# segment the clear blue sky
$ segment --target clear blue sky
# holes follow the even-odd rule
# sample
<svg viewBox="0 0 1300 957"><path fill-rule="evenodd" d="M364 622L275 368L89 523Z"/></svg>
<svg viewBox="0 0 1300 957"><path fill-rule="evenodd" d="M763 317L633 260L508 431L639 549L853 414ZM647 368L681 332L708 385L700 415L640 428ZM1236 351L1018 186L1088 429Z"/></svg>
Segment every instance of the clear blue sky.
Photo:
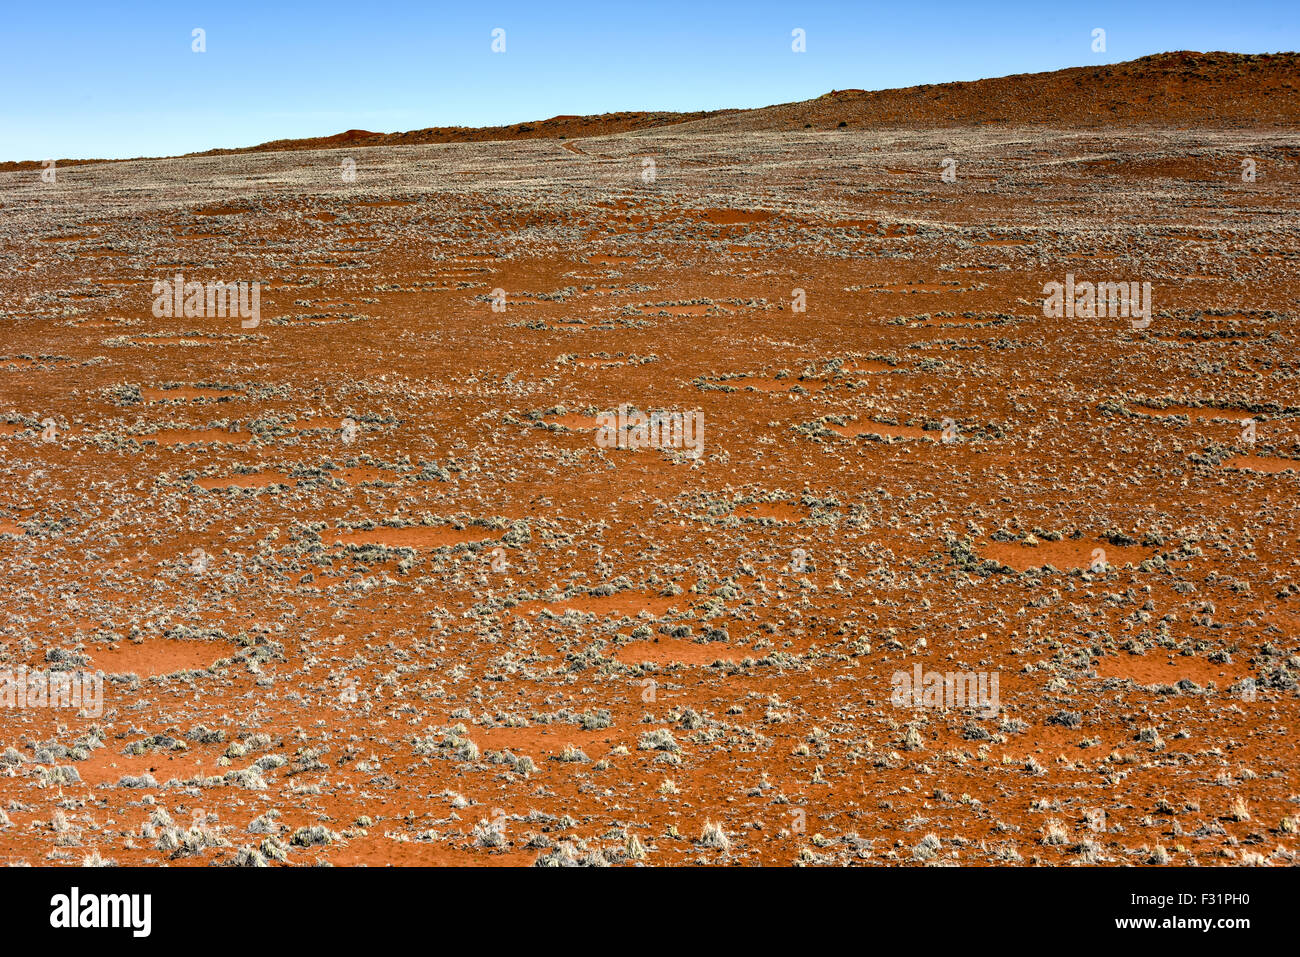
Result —
<svg viewBox="0 0 1300 957"><path fill-rule="evenodd" d="M950 0L681 2L455 2L226 2L194 3L9 0L0 20L0 160L165 155L361 129L387 132L443 125L491 125L572 114L644 109L688 110L759 106L814 97L835 88L886 88L1116 62L1171 49L1273 52L1300 50L1300 0L1045 0L986 3ZM791 30L806 30L807 53L791 52ZM491 30L506 29L506 53L491 52ZM192 53L191 30L205 29L207 52ZM1107 30L1106 53L1092 51L1092 29Z"/></svg>

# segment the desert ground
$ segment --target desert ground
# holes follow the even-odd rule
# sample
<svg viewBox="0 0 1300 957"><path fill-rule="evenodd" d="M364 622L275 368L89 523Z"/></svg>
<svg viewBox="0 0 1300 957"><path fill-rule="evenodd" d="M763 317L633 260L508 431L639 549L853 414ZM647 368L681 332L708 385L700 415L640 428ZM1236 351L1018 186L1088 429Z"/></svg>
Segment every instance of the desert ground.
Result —
<svg viewBox="0 0 1300 957"><path fill-rule="evenodd" d="M781 128L737 128L736 115L573 138L346 146L91 164L0 172L0 669L103 675L102 708L0 707L0 863L141 865L1294 865L1300 802L1294 731L1300 673L1300 367L1300 132L1246 124L840 126L833 112ZM1045 315L1045 283L1150 283L1150 319ZM156 315L156 282L259 282L260 317ZM599 442L601 416L618 410L697 415L698 446ZM995 703L897 701L897 674L996 676Z"/></svg>

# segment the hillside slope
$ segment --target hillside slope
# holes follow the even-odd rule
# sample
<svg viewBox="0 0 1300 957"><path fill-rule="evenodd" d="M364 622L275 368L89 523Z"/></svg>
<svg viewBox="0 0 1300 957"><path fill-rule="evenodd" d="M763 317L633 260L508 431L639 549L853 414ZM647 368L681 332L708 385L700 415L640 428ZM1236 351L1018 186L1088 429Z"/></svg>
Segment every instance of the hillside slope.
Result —
<svg viewBox="0 0 1300 957"><path fill-rule="evenodd" d="M492 127L437 127L389 134L352 130L326 137L272 141L248 147L215 149L192 155L207 156L260 152L535 139L576 139L673 126L684 132L767 131L805 128L974 126L988 124L1076 127L1153 125L1231 128L1300 125L1300 53L1250 55L1220 52L1200 53L1183 51L1157 54L1117 64L878 91L851 90L833 91L815 99L746 110L731 109L688 113L635 111L586 116L562 115L544 120ZM40 168L37 161L0 163L0 172ZM59 160L63 166L99 160Z"/></svg>
<svg viewBox="0 0 1300 957"><path fill-rule="evenodd" d="M1300 55L1293 53L1266 55L1178 52L1153 55L1118 64L879 91L846 90L832 92L814 100L772 106L694 122L693 130L780 130L814 126L911 126L934 127L994 124L1077 127L1153 125L1213 127L1288 126L1300 123Z"/></svg>

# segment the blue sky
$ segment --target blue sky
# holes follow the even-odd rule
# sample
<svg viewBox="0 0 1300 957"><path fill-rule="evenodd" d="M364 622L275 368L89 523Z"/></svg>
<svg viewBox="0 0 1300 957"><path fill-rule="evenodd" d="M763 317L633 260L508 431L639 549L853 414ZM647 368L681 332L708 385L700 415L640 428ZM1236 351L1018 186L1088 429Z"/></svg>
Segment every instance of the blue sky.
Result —
<svg viewBox="0 0 1300 957"><path fill-rule="evenodd" d="M361 129L387 132L443 125L491 125L572 114L644 109L688 110L758 106L810 98L839 87L876 89L1114 62L1181 48L1259 53L1300 49L1300 3L1294 0L1178 0L1171 2L1046 0L889 2L638 2L562 3L425 2L171 3L73 0L55 5L24 1L7 4L0 28L0 160L165 155ZM806 53L791 52L791 30L806 30ZM506 30L506 53L491 52L492 29ZM206 30L206 53L191 52L194 28ZM1106 29L1106 53L1092 51L1092 30Z"/></svg>

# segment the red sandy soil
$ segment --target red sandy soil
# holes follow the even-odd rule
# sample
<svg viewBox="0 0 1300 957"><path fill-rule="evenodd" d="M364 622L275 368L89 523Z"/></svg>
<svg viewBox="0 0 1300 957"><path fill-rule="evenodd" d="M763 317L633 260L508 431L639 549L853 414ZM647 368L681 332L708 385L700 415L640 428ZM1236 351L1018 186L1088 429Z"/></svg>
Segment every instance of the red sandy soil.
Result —
<svg viewBox="0 0 1300 957"><path fill-rule="evenodd" d="M1056 76L1055 127L969 124L868 130L854 116L902 116L889 96L850 94L749 115L759 129L722 129L734 116L604 136L573 151L551 140L274 151L72 167L50 187L30 171L0 173L0 486L0 668L104 672L103 712L0 707L0 864L332 864L1294 865L1300 788L1293 741L1300 676L1300 272L1300 135L1265 121L1290 116L1294 59L1180 55ZM1070 272L1087 281L1150 281L1153 321L1046 317L1042 287ZM262 282L261 319L154 317L152 283L180 272L190 279ZM598 416L622 407L703 414L703 448L609 448L597 443ZM914 672L997 675L997 707L892 700L894 677ZM1150 93L1197 84L1221 97L1218 128L1152 108ZM931 89L903 99L946 111L968 94ZM1093 75L1129 106L1068 95ZM357 181L340 181L341 156L357 160ZM940 179L944 157L958 160L957 182Z"/></svg>

